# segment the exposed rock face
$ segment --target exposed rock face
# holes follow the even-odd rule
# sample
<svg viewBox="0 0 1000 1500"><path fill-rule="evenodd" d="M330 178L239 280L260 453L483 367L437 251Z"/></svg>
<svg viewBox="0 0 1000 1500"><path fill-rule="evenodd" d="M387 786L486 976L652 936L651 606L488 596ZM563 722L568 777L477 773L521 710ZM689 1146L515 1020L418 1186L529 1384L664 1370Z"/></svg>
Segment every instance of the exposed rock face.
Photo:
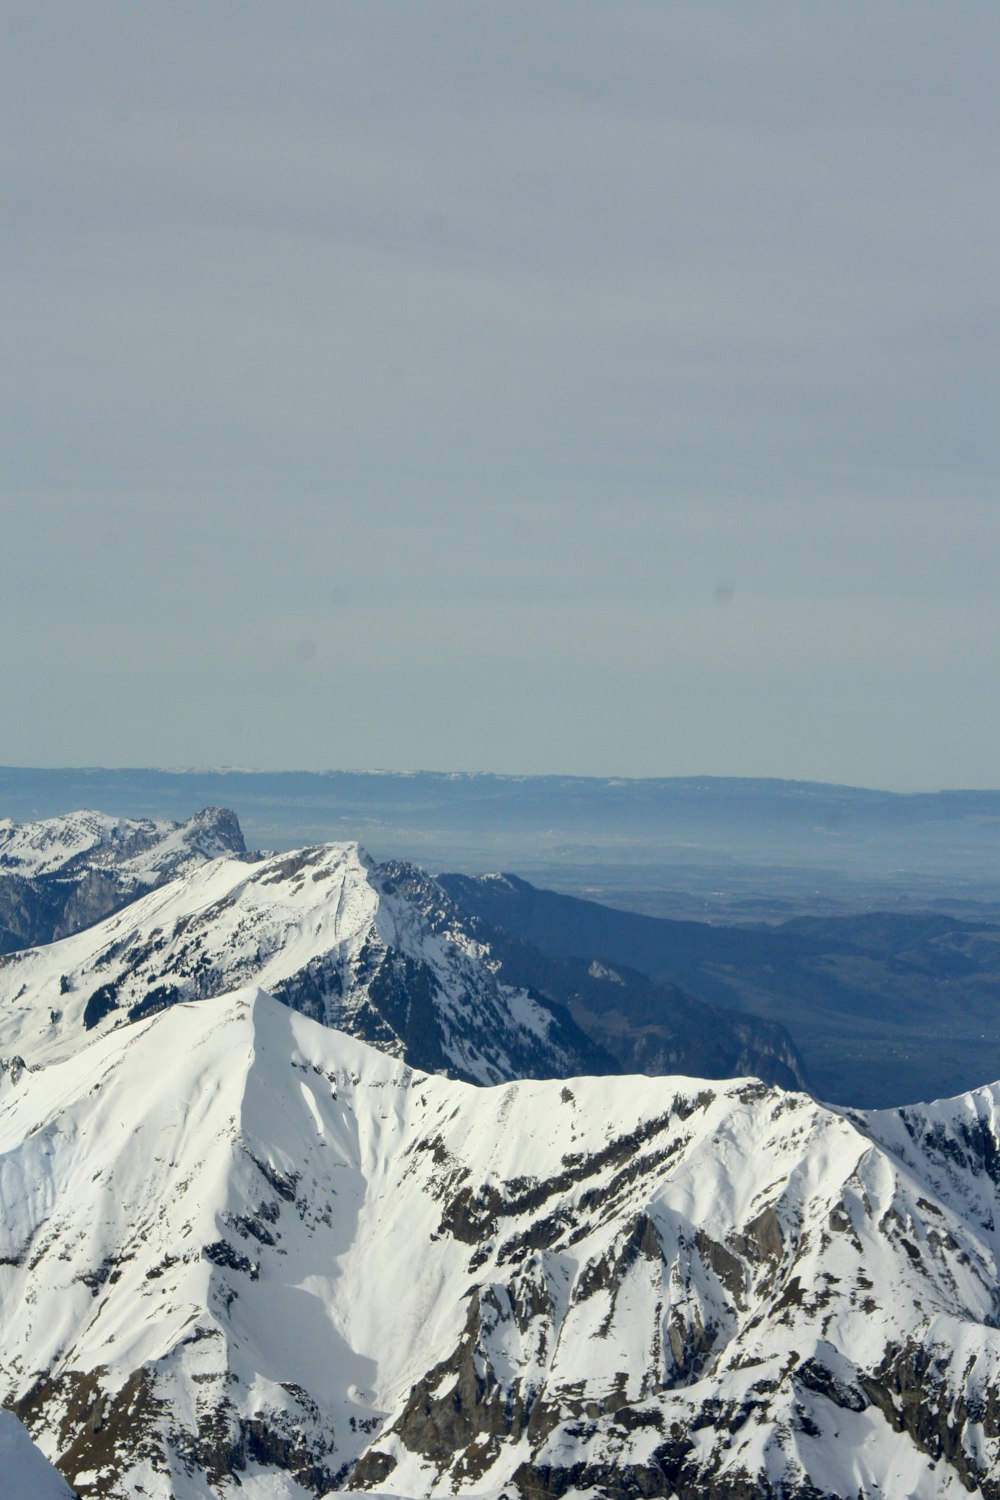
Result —
<svg viewBox="0 0 1000 1500"><path fill-rule="evenodd" d="M677 1496L682 1500L826 1500L830 1497L1000 1497L1000 1231L996 1228L1000 1087L902 1113L847 1114L754 1082L627 1078L527 1081L482 1089L423 1073L249 990L169 1007L130 1026L92 1031L72 1056L26 1072L0 1096L0 1394L83 1497L197 1500L241 1494L293 1500L349 1485L415 1496L453 1494Z"/></svg>
<svg viewBox="0 0 1000 1500"><path fill-rule="evenodd" d="M0 953L46 943L88 927L143 893L219 856L247 858L247 851L236 815L225 808L206 808L183 823L155 820L117 819L103 813L84 811L28 824L0 818Z"/></svg>

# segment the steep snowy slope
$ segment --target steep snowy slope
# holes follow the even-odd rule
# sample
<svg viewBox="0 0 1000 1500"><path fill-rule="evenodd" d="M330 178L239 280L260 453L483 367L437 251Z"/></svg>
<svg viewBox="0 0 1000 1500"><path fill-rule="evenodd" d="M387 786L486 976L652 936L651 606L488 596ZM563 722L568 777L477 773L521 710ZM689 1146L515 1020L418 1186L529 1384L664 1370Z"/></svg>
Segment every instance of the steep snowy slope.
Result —
<svg viewBox="0 0 1000 1500"><path fill-rule="evenodd" d="M33 1443L28 1433L12 1412L0 1409L0 1500L73 1500L72 1492L66 1482Z"/></svg>
<svg viewBox="0 0 1000 1500"><path fill-rule="evenodd" d="M254 980L297 1009L368 1040L417 1065L486 1084L517 1076L551 1076L586 1070L615 1071L615 1064L586 1040L565 1011L497 981L484 950L447 922L447 913L418 908L355 844L330 844L249 864L239 860L214 860L137 900L96 926L53 944L0 958L0 1055L35 1066L68 1055L90 1033L126 1023L182 1000L207 998Z"/></svg>
<svg viewBox="0 0 1000 1500"><path fill-rule="evenodd" d="M0 1057L31 1054L36 1062L61 1053L68 1036L188 997L209 995L257 978L294 1006L406 1056L409 1061L479 1081L567 1072L685 1071L713 1076L752 1075L793 1087L806 1085L792 1041L783 1029L752 1016L722 1011L621 968L554 963L460 909L439 883L414 866L393 861L380 867L341 844L256 861L251 873L234 816L214 809L181 826L125 824L94 813L7 829L6 857L10 869L36 870L36 876L0 875L0 905L16 891L21 915L8 915L8 948L13 927L42 939L88 926L107 908L119 911L119 920L43 957L22 952L14 966L0 962ZM196 872L227 837L234 843L238 869ZM161 901L127 906L173 872L191 877ZM21 1015L3 1020L5 1000Z"/></svg>
<svg viewBox="0 0 1000 1500"><path fill-rule="evenodd" d="M87 1039L73 1054L0 1090L0 1393L83 1496L300 1500L346 1484L412 1496L481 1493L512 1485L530 1500L579 1490L700 1500L757 1496L944 1497L1000 1495L1000 1361L996 1204L998 1090L990 1089L904 1116L847 1116L748 1080L719 1084L677 1078L573 1079L479 1088L422 1073L250 990L184 1005Z"/></svg>
<svg viewBox="0 0 1000 1500"><path fill-rule="evenodd" d="M89 925L144 891L177 877L209 859L247 855L236 815L226 809L208 807L183 823L116 818L89 810L24 824L0 818L0 952L46 942Z"/></svg>

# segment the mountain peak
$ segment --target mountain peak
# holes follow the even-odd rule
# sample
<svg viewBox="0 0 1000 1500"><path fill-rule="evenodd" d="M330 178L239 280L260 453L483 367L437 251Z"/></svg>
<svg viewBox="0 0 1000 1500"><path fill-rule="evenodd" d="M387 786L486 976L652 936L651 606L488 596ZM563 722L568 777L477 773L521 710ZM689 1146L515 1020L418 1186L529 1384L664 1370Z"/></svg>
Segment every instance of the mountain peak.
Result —
<svg viewBox="0 0 1000 1500"><path fill-rule="evenodd" d="M0 870L28 877L75 874L85 867L125 867L138 880L152 883L153 873L185 850L205 858L227 853L246 856L246 847L236 814L227 808L206 807L184 822L117 817L90 809L20 824L11 819L0 820Z"/></svg>
<svg viewBox="0 0 1000 1500"><path fill-rule="evenodd" d="M1000 1148L991 1129L971 1143L968 1120L992 1120L997 1090L933 1106L933 1118L900 1122L907 1158L886 1143L887 1117L846 1114L750 1080L571 1078L481 1089L426 1073L294 1012L253 985L95 1036L77 1055L28 1075L0 1101L0 1308L6 1340L0 1395L42 1434L83 1496L203 1500L235 1490L289 1500L355 1485L412 1494L516 1492L549 1500L569 1493L695 1495L710 1500L777 1489L788 1496L879 1494L958 1500L996 1470L997 1257L978 1220L982 1195L962 1201Z"/></svg>
<svg viewBox="0 0 1000 1500"><path fill-rule="evenodd" d="M191 868L185 876L154 889L84 932L0 960L0 1055L17 1054L33 1065L67 1056L90 1034L131 1022L180 1002L205 999L253 982L262 985L289 1005L325 1023L351 1032L416 1065L483 1083L583 1071L597 1059L596 1050L562 1009L498 979L481 948L463 930L445 893L422 873L403 865L376 866L358 843L332 843L277 854L254 862L222 857Z"/></svg>
<svg viewBox="0 0 1000 1500"><path fill-rule="evenodd" d="M208 807L181 823L164 820L119 818L88 809L56 817L18 824L9 819L0 821L0 953L47 942L90 925L144 891L164 883L206 861L220 857L249 858L236 814L226 808Z"/></svg>

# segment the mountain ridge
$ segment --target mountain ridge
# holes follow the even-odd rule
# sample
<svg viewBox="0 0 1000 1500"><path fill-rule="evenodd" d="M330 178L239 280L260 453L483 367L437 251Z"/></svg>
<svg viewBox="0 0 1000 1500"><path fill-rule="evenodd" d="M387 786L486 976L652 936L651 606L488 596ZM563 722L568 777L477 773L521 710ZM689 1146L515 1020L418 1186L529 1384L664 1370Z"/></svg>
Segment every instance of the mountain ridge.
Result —
<svg viewBox="0 0 1000 1500"><path fill-rule="evenodd" d="M83 1497L196 1500L240 1494L294 1500L346 1485L423 1496L511 1489L532 1500L574 1492L729 1500L741 1495L958 1497L977 1485L985 1500L1000 1495L997 1175L1000 1086L905 1113L839 1112L751 1080L584 1078L475 1087L418 1071L250 989L176 1006L103 1035L0 1093L2 1394Z"/></svg>
<svg viewBox="0 0 1000 1500"><path fill-rule="evenodd" d="M55 943L10 954L0 960L0 1055L34 1066L60 1059L76 1048L86 1033L99 1032L185 1000L201 1000L256 980L290 1005L328 1024L336 1024L432 1070L448 1070L477 1082L614 1067L559 1006L497 980L484 951L459 928L436 924L401 896L357 844L330 844L247 862L239 858L203 862L179 878L154 888L99 923Z"/></svg>
<svg viewBox="0 0 1000 1500"><path fill-rule="evenodd" d="M652 985L639 974L617 973L613 990L587 973L556 972L552 964L505 944L504 936L467 916L440 883L405 861L377 864L356 843L323 845L269 856L190 861L185 875L152 885L100 922L55 943L0 956L0 1057L36 1063L60 1054L81 1032L121 1023L183 999L197 999L255 981L304 1012L386 1047L418 1065L486 1083L512 1077L630 1070L752 1074L796 1087L807 1081L789 1035L773 1023L705 1006L688 993ZM620 993L645 1006L641 1026L623 1026Z"/></svg>
<svg viewBox="0 0 1000 1500"><path fill-rule="evenodd" d="M0 953L49 942L93 924L142 893L221 855L250 859L236 815L226 808L208 807L179 823L164 819L129 819L87 809L21 824L10 818L0 819Z"/></svg>

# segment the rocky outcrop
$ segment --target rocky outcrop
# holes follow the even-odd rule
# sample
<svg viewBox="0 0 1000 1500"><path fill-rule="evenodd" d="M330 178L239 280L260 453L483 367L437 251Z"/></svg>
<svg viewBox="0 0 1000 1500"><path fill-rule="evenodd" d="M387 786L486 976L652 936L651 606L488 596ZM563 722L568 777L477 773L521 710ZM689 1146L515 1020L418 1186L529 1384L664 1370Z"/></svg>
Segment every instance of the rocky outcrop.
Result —
<svg viewBox="0 0 1000 1500"><path fill-rule="evenodd" d="M236 815L226 808L206 808L183 823L146 819L118 819L102 813L85 811L29 824L0 819L0 954L48 943L93 925L143 893L219 856L249 858Z"/></svg>

